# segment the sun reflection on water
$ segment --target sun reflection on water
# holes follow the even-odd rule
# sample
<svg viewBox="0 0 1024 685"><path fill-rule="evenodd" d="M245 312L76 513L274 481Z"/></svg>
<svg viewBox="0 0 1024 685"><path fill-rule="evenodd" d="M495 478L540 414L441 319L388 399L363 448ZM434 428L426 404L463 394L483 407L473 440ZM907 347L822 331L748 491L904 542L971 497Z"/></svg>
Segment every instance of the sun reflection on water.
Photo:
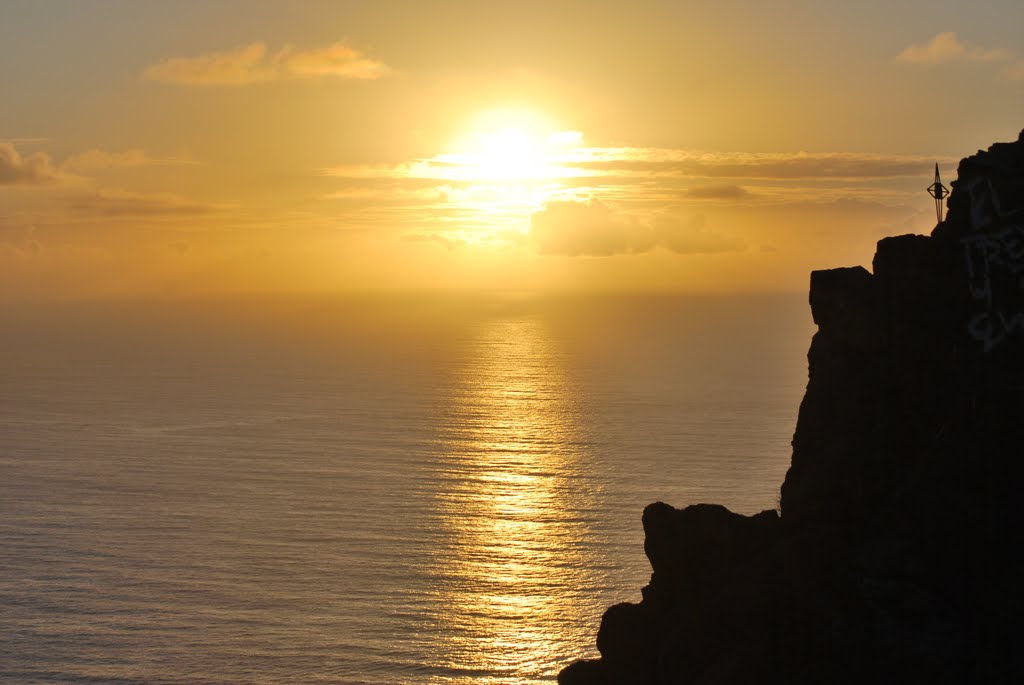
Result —
<svg viewBox="0 0 1024 685"><path fill-rule="evenodd" d="M584 645L593 644L594 619L582 594L595 586L595 564L588 539L600 491L587 476L572 387L562 361L541 320L523 319L489 322L472 340L466 362L453 385L451 405L441 429L445 458L440 468L436 518L447 552L434 570L438 591L436 624L445 636L444 648L434 664L448 673L436 683L475 671L478 682L519 684L548 680Z"/></svg>

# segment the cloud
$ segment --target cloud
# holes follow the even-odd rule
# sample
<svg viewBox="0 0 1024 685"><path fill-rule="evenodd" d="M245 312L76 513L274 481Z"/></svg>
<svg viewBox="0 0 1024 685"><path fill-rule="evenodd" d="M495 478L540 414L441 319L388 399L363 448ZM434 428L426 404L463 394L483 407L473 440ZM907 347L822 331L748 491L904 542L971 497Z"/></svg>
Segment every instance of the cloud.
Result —
<svg viewBox="0 0 1024 685"><path fill-rule="evenodd" d="M989 49L978 46L973 46L958 39L954 32L944 32L936 35L924 44L913 44L904 49L895 57L895 61L923 65L934 65L957 62L987 63L1013 61L1014 53L1003 48Z"/></svg>
<svg viewBox="0 0 1024 685"><path fill-rule="evenodd" d="M14 137L12 138L0 138L0 143L10 143L14 145L24 145L26 144L31 145L48 142L49 138L39 137Z"/></svg>
<svg viewBox="0 0 1024 685"><path fill-rule="evenodd" d="M39 256L43 248L36 235L37 231L36 227L32 222L13 216L0 216L0 256L4 255L19 258L30 258Z"/></svg>
<svg viewBox="0 0 1024 685"><path fill-rule="evenodd" d="M741 240L708 230L705 225L707 221L703 215L697 215L688 219L677 217L666 217L655 222L653 231L657 244L672 252L679 254L709 254L743 250L746 246Z"/></svg>
<svg viewBox="0 0 1024 685"><path fill-rule="evenodd" d="M52 166L49 156L44 153L38 152L23 158L11 143L5 142L0 142L0 185L40 185L52 182L57 180L58 174Z"/></svg>
<svg viewBox="0 0 1024 685"><path fill-rule="evenodd" d="M403 242L414 243L430 243L440 245L449 251L466 246L466 241L458 238L454 238L439 234L433 234L412 234L404 235L400 238Z"/></svg>
<svg viewBox="0 0 1024 685"><path fill-rule="evenodd" d="M739 199L751 195L745 188L735 185L708 185L688 188L685 195L690 198L699 199L728 200Z"/></svg>
<svg viewBox="0 0 1024 685"><path fill-rule="evenodd" d="M553 201L532 215L529 235L539 254L563 256L606 256L643 253L661 247L677 254L712 253L744 249L742 242L706 229L704 216L700 215L687 219L679 217L663 217L650 226L629 217L616 216L607 206L597 200L583 201Z"/></svg>
<svg viewBox="0 0 1024 685"><path fill-rule="evenodd" d="M787 153L717 152L664 148L624 147L587 147L574 149L571 153L545 159L544 182L583 185L612 182L649 183L656 177L673 177L677 179L709 178L721 180L719 185L694 188L691 197L734 199L749 192L738 181L754 179L775 180L859 180L921 177L937 162L954 167L958 159L946 157L873 153L833 152L791 152ZM388 165L338 165L320 170L321 174L366 184L399 181L408 184L482 184L491 179L482 178L473 162L452 160L452 155L437 155Z"/></svg>
<svg viewBox="0 0 1024 685"><path fill-rule="evenodd" d="M660 213L684 217L703 210L720 230L721 212L731 216L755 207L782 211L798 208L821 211L828 202L856 199L890 206L912 204L918 188L927 185L937 160L943 169L955 168L956 160L945 156L841 152L726 152L627 146L591 146L555 151L538 166L538 177L501 181L448 153L383 164L350 164L321 169L320 173L338 180L335 190L319 197L333 201L363 226L405 226L401 233L432 233L435 227L464 231L471 247L481 244L481 236L503 237L505 230L528 238L523 246L547 254L599 256L643 252L657 247L684 252L741 249L731 238L692 227L686 235L654 234L652 217ZM590 198L601 198L597 204L584 201Z"/></svg>
<svg viewBox="0 0 1024 685"><path fill-rule="evenodd" d="M1010 80L1017 81L1024 81L1024 58L1016 60L1004 70L1003 75Z"/></svg>
<svg viewBox="0 0 1024 685"><path fill-rule="evenodd" d="M424 187L406 187L414 184L403 185L392 181L384 183L377 187L363 185L344 188L320 195L321 199L348 202L359 202L372 201L379 204L421 204L442 201L446 200L453 189L450 185L439 186L432 183Z"/></svg>
<svg viewBox="0 0 1024 685"><path fill-rule="evenodd" d="M75 213L82 216L112 218L117 217L177 217L202 215L215 211L212 206L193 202L173 195L131 193L120 190L102 190L90 195L80 196L70 201L70 209Z"/></svg>
<svg viewBox="0 0 1024 685"><path fill-rule="evenodd" d="M540 254L568 256L608 256L617 254L647 252L654 246L650 229L633 221L624 221L614 216L608 207L596 200L586 202L566 201L551 201L541 210L532 215L530 233Z"/></svg>
<svg viewBox="0 0 1024 685"><path fill-rule="evenodd" d="M911 44L896 56L895 61L929 65L954 61L963 57L966 52L966 48L956 37L953 32L945 32L936 35L925 44Z"/></svg>
<svg viewBox="0 0 1024 685"><path fill-rule="evenodd" d="M357 80L377 79L391 72L387 66L342 43L335 43L323 48L308 50L300 50L287 46L271 54L264 43L258 42L226 52L216 52L194 57L169 58L147 68L143 76L149 80L193 87L238 86L274 81L328 77Z"/></svg>
<svg viewBox="0 0 1024 685"><path fill-rule="evenodd" d="M648 177L653 174L695 178L796 180L801 179L869 179L919 176L936 162L935 158L922 156L835 152L817 153L798 152L790 153L756 153L746 152L724 153L644 148L595 148L590 159L573 162L572 166L582 169L620 175L630 174ZM951 160L939 159L940 164Z"/></svg>
<svg viewBox="0 0 1024 685"><path fill-rule="evenodd" d="M70 170L86 170L124 167L157 166L194 165L199 163L191 160L176 158L152 158L140 149L134 148L121 152L110 152L98 149L91 149L73 156L64 161L60 168Z"/></svg>
<svg viewBox="0 0 1024 685"><path fill-rule="evenodd" d="M368 58L357 51L341 43L335 43L324 48L306 51L297 51L290 48L286 48L277 53L272 59L283 64L284 70L294 78L333 77L362 80L370 80L379 78L388 74L391 70L381 62Z"/></svg>

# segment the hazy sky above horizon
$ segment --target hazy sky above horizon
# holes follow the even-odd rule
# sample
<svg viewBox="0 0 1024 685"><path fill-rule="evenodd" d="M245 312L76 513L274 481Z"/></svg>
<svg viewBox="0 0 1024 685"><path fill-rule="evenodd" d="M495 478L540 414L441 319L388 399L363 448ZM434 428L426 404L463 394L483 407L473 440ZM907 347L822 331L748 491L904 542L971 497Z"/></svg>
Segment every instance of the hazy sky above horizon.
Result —
<svg viewBox="0 0 1024 685"><path fill-rule="evenodd" d="M0 7L0 283L4 298L461 288L645 290L699 292L803 290L810 269L869 263L876 240L886 235L932 230L934 207L924 191L937 161L948 185L959 159L998 140L1013 140L1024 125L1023 5L1018 0L863 2L545 2L180 0L176 2L5 0Z"/></svg>

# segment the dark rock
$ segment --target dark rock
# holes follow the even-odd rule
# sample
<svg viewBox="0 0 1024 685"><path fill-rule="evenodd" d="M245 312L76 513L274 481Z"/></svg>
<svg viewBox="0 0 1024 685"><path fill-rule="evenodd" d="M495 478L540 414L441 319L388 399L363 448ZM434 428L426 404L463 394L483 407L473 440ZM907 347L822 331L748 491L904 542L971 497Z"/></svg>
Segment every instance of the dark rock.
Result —
<svg viewBox="0 0 1024 685"><path fill-rule="evenodd" d="M596 661L580 660L570 665L561 671L558 677L558 682L562 685L592 685L599 684L603 685L610 682L605 677L604 663Z"/></svg>
<svg viewBox="0 0 1024 685"><path fill-rule="evenodd" d="M861 266L811 272L810 305L814 323L828 328L841 327L855 333L865 328L863 318L870 312L873 296L871 274Z"/></svg>
<svg viewBox="0 0 1024 685"><path fill-rule="evenodd" d="M1023 565L1019 549L1024 510L1018 503L1024 467L1024 131L1017 142L998 144L961 162L945 220L929 236L907 235L880 240L870 273L861 267L813 272L809 301L817 330L808 353L809 377L794 438L792 463L782 487L781 510L745 517L705 503L678 510L658 502L644 509L645 550L654 572L639 604L619 604L606 612L597 638L601 659L574 663L558 677L562 684L633 683L643 684L856 683L1024 683L1024 650L1020 649Z"/></svg>

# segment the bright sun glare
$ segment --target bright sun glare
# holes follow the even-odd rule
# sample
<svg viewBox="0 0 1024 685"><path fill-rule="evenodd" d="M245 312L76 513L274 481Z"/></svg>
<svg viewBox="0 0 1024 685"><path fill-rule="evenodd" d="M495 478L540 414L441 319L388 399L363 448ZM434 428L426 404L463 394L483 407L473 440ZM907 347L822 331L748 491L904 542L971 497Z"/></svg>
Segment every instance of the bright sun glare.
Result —
<svg viewBox="0 0 1024 685"><path fill-rule="evenodd" d="M443 160L453 164L462 169L465 180L486 181L542 181L564 177L567 171L562 165L567 154L580 145L583 136L577 131L562 131L545 134L525 128L505 128L491 131L476 131L456 145L456 152L441 156Z"/></svg>
<svg viewBox="0 0 1024 685"><path fill-rule="evenodd" d="M568 192L568 179L584 174L574 163L586 155L582 133L571 130L560 130L541 117L531 113L519 111L495 111L479 115L468 127L469 131L451 143L447 152L422 161L409 170L411 174L444 181L449 205L477 226L462 235L463 239L475 242L488 239L498 229L526 232L530 214L542 208L547 202Z"/></svg>

